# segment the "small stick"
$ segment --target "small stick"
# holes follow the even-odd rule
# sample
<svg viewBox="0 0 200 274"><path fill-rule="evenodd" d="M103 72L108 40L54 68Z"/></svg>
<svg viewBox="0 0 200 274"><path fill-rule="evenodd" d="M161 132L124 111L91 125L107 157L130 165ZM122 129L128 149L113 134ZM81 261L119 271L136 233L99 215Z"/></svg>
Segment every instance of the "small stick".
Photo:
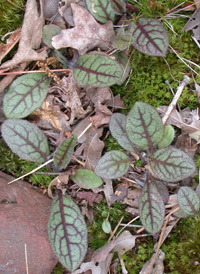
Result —
<svg viewBox="0 0 200 274"><path fill-rule="evenodd" d="M20 177L13 180L8 183L9 184L10 184L19 180L31 174L45 166L54 161L52 160L54 159L51 159L49 160L33 170L28 173L25 174Z"/></svg>
<svg viewBox="0 0 200 274"><path fill-rule="evenodd" d="M28 268L28 264L27 251L27 247L25 242L25 255L26 269L26 273L28 274L29 273Z"/></svg>
<svg viewBox="0 0 200 274"><path fill-rule="evenodd" d="M163 125L165 125L166 121L167 121L171 113L175 107L181 95L183 90L188 83L189 83L190 79L187 75L185 75L183 80L179 86L178 85L177 91L175 95L166 112L162 119Z"/></svg>
<svg viewBox="0 0 200 274"><path fill-rule="evenodd" d="M108 242L110 242L114 235L121 223L124 217L122 216L120 220L112 233L108 240Z"/></svg>
<svg viewBox="0 0 200 274"><path fill-rule="evenodd" d="M125 226L120 230L116 236L117 238L121 233L122 231L128 226L140 217L141 216L138 216L136 217L130 221L130 222L126 224L126 226Z"/></svg>
<svg viewBox="0 0 200 274"><path fill-rule="evenodd" d="M21 71L5 72L0 72L0 75L18 75L25 74L38 73L45 72L47 71L39 70L33 70L31 71ZM49 71L53 72L69 72L72 70L70 69L53 69Z"/></svg>

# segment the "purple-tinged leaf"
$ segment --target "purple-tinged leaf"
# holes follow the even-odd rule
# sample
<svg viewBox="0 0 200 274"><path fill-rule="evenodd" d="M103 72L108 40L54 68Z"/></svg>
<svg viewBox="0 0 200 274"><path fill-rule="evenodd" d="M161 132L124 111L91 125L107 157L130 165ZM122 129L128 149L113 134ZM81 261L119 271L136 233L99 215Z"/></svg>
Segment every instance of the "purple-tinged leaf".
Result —
<svg viewBox="0 0 200 274"><path fill-rule="evenodd" d="M130 165L130 160L128 156L124 153L120 151L113 151L115 150L107 152L102 158L101 158L97 164L95 169L95 173L99 176L106 179L115 179L120 177L124 175L127 171Z"/></svg>
<svg viewBox="0 0 200 274"><path fill-rule="evenodd" d="M136 22L132 22L133 26L132 27L132 45L139 51L150 56L165 56L168 48L169 42L169 40L167 32L161 23L157 20L156 19L140 17Z"/></svg>
<svg viewBox="0 0 200 274"><path fill-rule="evenodd" d="M31 161L41 163L46 161L49 154L49 150L48 143L47 139L43 132L35 125L27 121L18 119L7 119L2 125L2 136L9 147L13 152L17 154L20 158Z"/></svg>
<svg viewBox="0 0 200 274"><path fill-rule="evenodd" d="M33 73L31 74L23 75L17 78L11 85L8 91L4 97L3 104L4 113L7 118L23 118L27 116L40 106L46 97L48 90L49 85L51 80L47 77L45 73Z"/></svg>
<svg viewBox="0 0 200 274"><path fill-rule="evenodd" d="M169 198L169 192L167 187L164 183L163 181L153 180L154 183L157 188L157 189L161 196L164 204L166 204L168 202Z"/></svg>
<svg viewBox="0 0 200 274"><path fill-rule="evenodd" d="M75 144L76 146L77 138L76 134L75 134L70 137L62 142L61 144L56 150L54 154L54 162L57 169L61 170L66 168L69 163L71 159L72 153L73 155Z"/></svg>
<svg viewBox="0 0 200 274"><path fill-rule="evenodd" d="M159 150L154 153L149 160L151 170L153 173L152 175L157 177L160 180L162 180L166 182L176 182L181 180L190 176L194 173L195 169L195 164L191 157L187 155L187 154L180 150L172 147L168 147Z"/></svg>
<svg viewBox="0 0 200 274"><path fill-rule="evenodd" d="M113 10L115 14L121 15L126 12L126 3L122 0L110 0L112 10Z"/></svg>
<svg viewBox="0 0 200 274"><path fill-rule="evenodd" d="M122 85L124 81L125 81L129 74L131 68L130 67L130 61L128 56L123 52L118 52L120 53L116 53L112 55L114 56L116 61L121 65L123 69L123 73L122 78L115 84Z"/></svg>
<svg viewBox="0 0 200 274"><path fill-rule="evenodd" d="M195 190L199 198L200 198L200 186L199 184L196 188L196 190Z"/></svg>
<svg viewBox="0 0 200 274"><path fill-rule="evenodd" d="M49 219L48 226L48 230L49 240L53 251L58 258L61 263L68 271L73 272L80 265L84 258L87 251L87 227L84 218L81 213L79 208L73 201L69 196L63 196L61 190L58 195L54 198L52 205L51 212Z"/></svg>
<svg viewBox="0 0 200 274"><path fill-rule="evenodd" d="M165 209L163 201L157 189L157 188L153 182L147 181L142 190L141 195L139 199L139 203L140 219L146 230L151 233L154 234L160 231L164 221Z"/></svg>
<svg viewBox="0 0 200 274"><path fill-rule="evenodd" d="M101 23L105 23L110 20L114 22L115 18L115 13L111 5L111 1L109 0L86 0L87 5L88 9L92 15L93 15L95 19Z"/></svg>
<svg viewBox="0 0 200 274"><path fill-rule="evenodd" d="M101 178L96 175L93 171L85 169L78 169L76 170L75 171L75 175L70 175L70 179L80 187L85 189L89 189L96 188L103 184L103 182Z"/></svg>
<svg viewBox="0 0 200 274"><path fill-rule="evenodd" d="M115 38L112 43L112 46L117 49L121 50L125 50L127 48L131 45L131 37L129 32L125 32L124 28L121 28L117 33L116 37Z"/></svg>
<svg viewBox="0 0 200 274"><path fill-rule="evenodd" d="M126 122L126 116L122 114L118 113L114 113L110 119L109 128L113 137L116 139L120 146L129 151L135 152L133 145L129 139L127 135L125 126Z"/></svg>
<svg viewBox="0 0 200 274"><path fill-rule="evenodd" d="M123 72L122 68L118 62L107 56L103 54L96 53L92 53L90 54L86 54L82 56L80 56L77 62L73 71L74 78L76 81L78 85L84 86L88 85L94 87L106 87L111 86L118 82L122 77L123 76Z"/></svg>
<svg viewBox="0 0 200 274"><path fill-rule="evenodd" d="M132 143L136 145L141 150L147 150L149 147L152 151L156 145L160 142L163 136L163 126L162 121L159 116L156 110L151 106L143 102L136 102L133 107L130 111L127 116L126 125L126 130L128 137Z"/></svg>
<svg viewBox="0 0 200 274"><path fill-rule="evenodd" d="M178 203L180 207L181 210L187 214L192 215L196 214L199 210L200 204L199 198L197 194L192 188L188 187L184 186L186 187L182 187L179 189L177 197L178 197Z"/></svg>

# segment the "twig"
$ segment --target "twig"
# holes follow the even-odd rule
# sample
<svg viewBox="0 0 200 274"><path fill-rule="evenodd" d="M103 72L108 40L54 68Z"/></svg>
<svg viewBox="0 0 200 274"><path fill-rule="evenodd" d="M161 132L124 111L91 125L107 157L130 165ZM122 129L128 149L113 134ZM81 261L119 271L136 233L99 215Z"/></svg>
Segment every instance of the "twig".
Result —
<svg viewBox="0 0 200 274"><path fill-rule="evenodd" d="M9 182L8 184L10 184L19 180L31 174L45 166L52 162L53 162L54 159L51 159L49 160L33 170L28 173L24 174L24 175Z"/></svg>
<svg viewBox="0 0 200 274"><path fill-rule="evenodd" d="M108 240L108 242L110 242L114 235L121 223L124 217L122 216L120 220L111 234L111 235Z"/></svg>
<svg viewBox="0 0 200 274"><path fill-rule="evenodd" d="M133 225L131 224L129 225L122 223L119 225L121 226L125 227L124 226L132 228L136 228L134 227L138 228L143 227L142 225Z"/></svg>
<svg viewBox="0 0 200 274"><path fill-rule="evenodd" d="M27 247L25 242L25 255L26 269L26 273L28 274L29 273L28 268L28 264L27 251Z"/></svg>
<svg viewBox="0 0 200 274"><path fill-rule="evenodd" d="M166 217L165 219L165 223L162 229L162 230L158 243L156 250L156 252L152 261L146 273L147 274L149 274L156 260L160 247L162 244L162 242L166 228L169 221L170 216L179 209L179 208L180 207L176 208L169 213Z"/></svg>
<svg viewBox="0 0 200 274"><path fill-rule="evenodd" d="M163 124L164 126L169 117L171 113L175 107L181 95L183 90L185 87L189 82L190 78L186 75L185 75L183 80L179 86L178 85L177 91L175 95L166 112L162 119Z"/></svg>
<svg viewBox="0 0 200 274"><path fill-rule="evenodd" d="M23 11L25 11L25 9L24 9L11 1L12 0L8 0L6 1L18 8L22 10Z"/></svg>
<svg viewBox="0 0 200 274"><path fill-rule="evenodd" d="M200 74L198 73L187 64L179 54L175 51L171 45L168 46L171 48L171 49L183 63L191 70L196 74L199 76L200 76Z"/></svg>
<svg viewBox="0 0 200 274"><path fill-rule="evenodd" d="M45 72L47 71L39 70L33 70L31 71L21 71L5 72L0 72L0 75L18 75L25 74L38 73ZM70 69L54 69L49 71L53 72L69 72L72 70Z"/></svg>
<svg viewBox="0 0 200 274"><path fill-rule="evenodd" d="M127 226L125 226L120 230L116 236L117 238L125 228L139 218L141 216L138 216L136 217L130 221L130 222L125 225Z"/></svg>

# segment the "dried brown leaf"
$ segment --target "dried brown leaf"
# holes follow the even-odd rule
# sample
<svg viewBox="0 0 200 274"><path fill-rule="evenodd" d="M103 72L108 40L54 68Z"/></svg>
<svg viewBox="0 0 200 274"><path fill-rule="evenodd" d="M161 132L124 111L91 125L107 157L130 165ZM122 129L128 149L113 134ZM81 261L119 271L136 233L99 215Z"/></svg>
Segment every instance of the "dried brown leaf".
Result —
<svg viewBox="0 0 200 274"><path fill-rule="evenodd" d="M197 39L195 40L200 40L200 8L198 8L191 17L188 21L184 27L184 30L187 31L192 30L195 38Z"/></svg>
<svg viewBox="0 0 200 274"><path fill-rule="evenodd" d="M152 274L164 274L164 265L163 261L164 263L165 254L160 248L158 254L158 255L155 261L154 266L151 270L151 271L148 272L149 268L151 264L154 259L155 254L153 254L150 260L145 263L141 271L140 270L140 274L147 274L145 273Z"/></svg>
<svg viewBox="0 0 200 274"><path fill-rule="evenodd" d="M88 169L95 171L94 170L94 169L97 163L101 157L102 151L104 147L104 142L100 140L97 134L95 134L90 140L91 141L87 142L88 146L85 147L84 153L84 157L86 161L85 162L85 168Z"/></svg>
<svg viewBox="0 0 200 274"><path fill-rule="evenodd" d="M17 28L12 34L6 41L6 44L1 43L0 46L0 64L2 60L11 50L18 42L20 38L21 32L21 28Z"/></svg>
<svg viewBox="0 0 200 274"><path fill-rule="evenodd" d="M73 12L75 27L71 29L62 30L60 34L53 37L52 42L53 47L57 49L67 47L71 47L77 49L81 55L85 54L88 51L96 47L100 47L104 50L110 47L112 41L115 34L113 28L113 23L110 21L103 25L99 24L89 12L88 10L72 2L71 7Z"/></svg>
<svg viewBox="0 0 200 274"><path fill-rule="evenodd" d="M189 111L189 114L187 109L187 115L186 112L182 111L182 113L179 113L175 108L170 115L168 120L166 124L170 124L174 125L179 128L180 128L185 131L184 132L189 134L200 130L200 121L198 115L196 115L196 112ZM165 114L168 108L167 106L161 106L156 110L163 115Z"/></svg>
<svg viewBox="0 0 200 274"><path fill-rule="evenodd" d="M49 94L40 107L33 112L32 115L36 116L37 118L35 123L39 126L47 129L51 129L53 128L59 131L61 131L64 126L68 125L68 123L69 117L61 111L59 106L54 104L54 96Z"/></svg>
<svg viewBox="0 0 200 274"><path fill-rule="evenodd" d="M44 22L42 5L40 5L41 11L41 15L39 14L37 2L36 0L28 0L26 6L26 13L25 11L24 19L21 31L21 36L18 49L12 60L6 62L1 65L1 68L14 67L21 63L28 62L32 61L45 60L47 56L46 50L38 53L36 50L40 47L41 40L42 36L42 30ZM39 2L42 3L42 1Z"/></svg>
<svg viewBox="0 0 200 274"><path fill-rule="evenodd" d="M98 203L102 201L103 197L103 195L102 194L94 193L91 191L79 191L77 194L77 199L81 200L83 199L87 201L88 201L89 205L92 206L93 206L94 201L95 202Z"/></svg>

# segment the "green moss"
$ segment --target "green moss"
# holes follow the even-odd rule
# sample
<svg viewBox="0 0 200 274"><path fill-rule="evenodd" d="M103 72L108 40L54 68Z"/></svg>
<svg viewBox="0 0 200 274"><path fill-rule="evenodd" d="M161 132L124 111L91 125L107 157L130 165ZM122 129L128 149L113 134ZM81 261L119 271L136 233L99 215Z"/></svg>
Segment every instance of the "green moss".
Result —
<svg viewBox="0 0 200 274"><path fill-rule="evenodd" d="M52 274L62 274L66 273L66 271L64 267L63 267L59 262L51 273Z"/></svg>
<svg viewBox="0 0 200 274"><path fill-rule="evenodd" d="M147 241L146 243L142 242L137 246L134 249L127 252L123 255L121 257L123 260L125 264L126 270L127 268L128 273L134 274L138 274L141 270L144 264L145 263L150 259L153 253L153 248L154 244L152 238L148 237L150 238L144 239ZM116 273L120 273L120 266L118 266L118 272Z"/></svg>
<svg viewBox="0 0 200 274"><path fill-rule="evenodd" d="M180 274L178 273L191 274L200 274L200 216L198 215L194 217L181 220L177 226L170 235L170 238L163 244L162 249L165 253L165 273Z"/></svg>
<svg viewBox="0 0 200 274"><path fill-rule="evenodd" d="M120 204L121 203L115 203L110 207L108 207L105 199L103 199L101 203L95 204L93 208L94 210L94 221L88 226L89 240L89 246L94 250L95 250L101 247L106 244L110 235L107 234L103 232L102 228L102 224L109 214L109 221L113 230L116 226L123 215L125 221L128 218L127 214L125 211L125 206Z"/></svg>
<svg viewBox="0 0 200 274"><path fill-rule="evenodd" d="M22 24L24 13L22 10L16 7L10 3L6 0L1 0L0 3L1 16L0 17L0 36L2 36L8 32L13 31L17 28L21 26ZM19 1L21 0L12 0L12 2L21 7L22 7L21 2L25 4L25 0Z"/></svg>

